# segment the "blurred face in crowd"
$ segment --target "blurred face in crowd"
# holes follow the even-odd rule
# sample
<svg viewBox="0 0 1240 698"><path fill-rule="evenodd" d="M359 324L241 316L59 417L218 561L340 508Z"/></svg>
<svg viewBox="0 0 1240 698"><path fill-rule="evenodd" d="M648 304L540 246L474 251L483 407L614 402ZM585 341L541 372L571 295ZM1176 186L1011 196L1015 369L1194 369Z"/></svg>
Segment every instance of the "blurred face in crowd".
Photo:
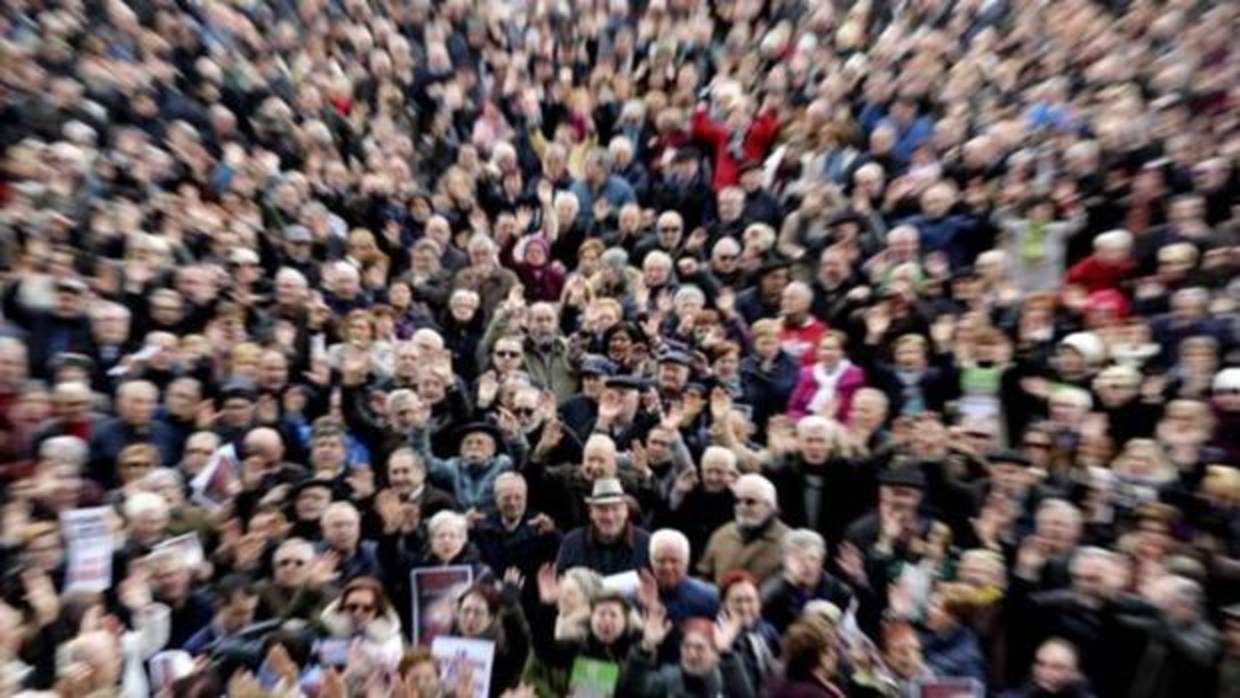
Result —
<svg viewBox="0 0 1240 698"><path fill-rule="evenodd" d="M157 391L153 385L146 383L131 383L123 386L119 391L117 409L120 416L128 423L132 425L147 425L152 420L157 403Z"/></svg>
<svg viewBox="0 0 1240 698"><path fill-rule="evenodd" d="M790 580L803 588L811 588L816 586L821 575L825 557L823 550L812 547L792 547L785 552L783 560L785 572Z"/></svg>
<svg viewBox="0 0 1240 698"><path fill-rule="evenodd" d="M737 477L736 467L733 462L721 453L717 452L710 452L703 457L702 464L702 486L705 491L713 493L723 492Z"/></svg>
<svg viewBox="0 0 1240 698"><path fill-rule="evenodd" d="M628 505L622 501L613 502L597 503L590 504L590 520L598 537L604 541L616 541L624 531L628 518Z"/></svg>
<svg viewBox="0 0 1240 698"><path fill-rule="evenodd" d="M687 578L689 561L688 556L676 545L664 542L657 548L651 550L651 558L654 575L661 588L668 589L674 588Z"/></svg>
<svg viewBox="0 0 1240 698"><path fill-rule="evenodd" d="M378 617L379 611L379 600L371 589L362 588L352 590L341 599L340 609L348 617L355 632L362 630Z"/></svg>
<svg viewBox="0 0 1240 698"><path fill-rule="evenodd" d="M313 561L313 550L309 545L297 544L287 544L279 546L273 558L274 578L277 585L287 588L297 587L304 583L308 577L309 568Z"/></svg>
<svg viewBox="0 0 1240 698"><path fill-rule="evenodd" d="M621 603L614 601L607 601L594 604L590 618L590 627L592 635L604 645L608 645L618 640L627 628L627 611Z"/></svg>
<svg viewBox="0 0 1240 698"><path fill-rule="evenodd" d="M826 425L818 424L811 425L801 425L798 431L798 445L801 456L808 463L820 464L825 462L830 456L832 448L829 429Z"/></svg>
<svg viewBox="0 0 1240 698"><path fill-rule="evenodd" d="M325 542L333 549L343 554L350 554L356 549L360 535L360 521L356 510L342 507L329 507L322 519L322 527Z"/></svg>
<svg viewBox="0 0 1240 698"><path fill-rule="evenodd" d="M461 457L467 464L479 465L485 463L491 459L496 452L496 444L493 437L485 432L472 432L467 434L461 443L460 452Z"/></svg>
<svg viewBox="0 0 1240 698"><path fill-rule="evenodd" d="M478 594L472 593L467 595L462 599L458 609L457 622L462 635L466 637L476 637L482 635L492 623L492 614L485 598Z"/></svg>
<svg viewBox="0 0 1240 698"><path fill-rule="evenodd" d="M315 472L333 475L338 472L346 465L346 452L343 437L339 435L326 435L314 438L312 442L311 455L311 463Z"/></svg>
<svg viewBox="0 0 1240 698"><path fill-rule="evenodd" d="M1035 658L1032 675L1033 682L1038 688L1051 693L1057 693L1077 683L1079 679L1076 656L1073 651L1061 643L1046 643L1038 651Z"/></svg>
<svg viewBox="0 0 1240 698"><path fill-rule="evenodd" d="M724 599L725 610L731 615L739 619L743 627L751 629L761 618L761 601L758 588L752 583L745 581L734 584L729 588Z"/></svg>
<svg viewBox="0 0 1240 698"><path fill-rule="evenodd" d="M495 486L495 499L497 509L502 519L507 522L519 522L526 512L527 492L527 485L520 479L514 477L498 479Z"/></svg>
<svg viewBox="0 0 1240 698"><path fill-rule="evenodd" d="M616 457L614 445L608 440L590 439L585 446L583 454L583 473L587 480L593 481L602 478L614 477L616 470Z"/></svg>
<svg viewBox="0 0 1240 698"><path fill-rule="evenodd" d="M181 564L180 560L174 558L161 560L152 567L151 578L152 591L155 598L174 607L179 607L181 603L188 595L190 590L191 576L189 567Z"/></svg>
<svg viewBox="0 0 1240 698"><path fill-rule="evenodd" d="M388 470L388 484L399 495L406 498L422 485L425 479L425 472L418 461L415 455L409 452L398 452L389 457Z"/></svg>
<svg viewBox="0 0 1240 698"><path fill-rule="evenodd" d="M742 479L735 487L736 504L735 509L735 519L740 526L750 527L758 526L766 522L774 512L774 505L768 498L768 493L755 483Z"/></svg>
<svg viewBox="0 0 1240 698"><path fill-rule="evenodd" d="M718 663L718 654L715 649L711 638L704 634L695 632L684 635L681 644L681 669L690 676L704 676L712 672Z"/></svg>
<svg viewBox="0 0 1240 698"><path fill-rule="evenodd" d="M253 622L258 602L258 596L245 592L239 592L228 599L217 612L217 617L222 628L227 633L237 633Z"/></svg>
<svg viewBox="0 0 1240 698"><path fill-rule="evenodd" d="M464 548L468 540L466 531L461 522L449 520L440 524L430 533L431 541L431 550L437 559L445 562L454 560Z"/></svg>

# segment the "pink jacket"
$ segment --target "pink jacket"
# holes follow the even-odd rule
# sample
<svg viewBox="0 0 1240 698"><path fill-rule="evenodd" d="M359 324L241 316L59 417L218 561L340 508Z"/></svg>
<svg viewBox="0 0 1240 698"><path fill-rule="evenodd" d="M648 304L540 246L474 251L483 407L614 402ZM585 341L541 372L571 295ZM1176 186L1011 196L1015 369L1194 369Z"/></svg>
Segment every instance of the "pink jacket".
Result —
<svg viewBox="0 0 1240 698"><path fill-rule="evenodd" d="M843 422L848 418L855 393L867 383L864 371L855 364L846 368L836 383L836 413L830 416ZM820 388L814 374L815 364L801 368L798 382L792 394L786 411L788 416L797 420L809 414L809 406Z"/></svg>

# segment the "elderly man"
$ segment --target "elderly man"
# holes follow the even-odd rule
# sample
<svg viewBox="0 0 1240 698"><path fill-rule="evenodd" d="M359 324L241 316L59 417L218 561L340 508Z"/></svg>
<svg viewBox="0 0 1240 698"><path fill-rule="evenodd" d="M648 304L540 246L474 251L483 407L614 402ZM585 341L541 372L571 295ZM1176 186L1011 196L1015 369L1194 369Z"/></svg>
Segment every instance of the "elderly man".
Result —
<svg viewBox="0 0 1240 698"><path fill-rule="evenodd" d="M707 543L705 551L698 565L698 571L718 584L729 571L743 569L757 579L766 579L779 572L782 562L781 545L789 529L779 518L775 486L768 480L759 474L741 475L732 489L735 496L735 519L716 530Z"/></svg>
<svg viewBox="0 0 1240 698"><path fill-rule="evenodd" d="M165 463L176 463L180 449L172 429L163 423L153 419L159 396L156 386L146 381L128 381L116 389L116 405L117 417L102 422L91 435L90 442L91 459L90 468L91 477L105 487L110 488L118 484L114 470L116 458L125 447L137 443L151 443L159 449L161 460Z"/></svg>
<svg viewBox="0 0 1240 698"><path fill-rule="evenodd" d="M620 481L613 478L594 480L591 496L587 500L589 507L589 524L570 531L565 537L558 552L556 566L558 573L573 567L585 566L605 576L646 568L650 563L649 552L650 534L630 521L630 507Z"/></svg>
<svg viewBox="0 0 1240 698"><path fill-rule="evenodd" d="M848 612L853 600L853 593L846 584L831 575L823 569L826 553L826 544L822 536L814 531L806 529L795 529L786 534L783 541L782 574L778 577L769 579L764 585L762 591L763 617L782 633L790 625L799 618L806 605L813 600L824 600L834 605L842 612Z"/></svg>
<svg viewBox="0 0 1240 698"><path fill-rule="evenodd" d="M472 539L478 548L483 561L493 570L503 571L515 566L529 579L544 564L554 561L560 544L560 538L551 519L544 514L531 512L528 508L528 486L523 476L517 473L504 472L495 481L495 492L497 511L476 526Z"/></svg>
<svg viewBox="0 0 1240 698"><path fill-rule="evenodd" d="M676 472L670 476L670 486L666 500L656 518L663 525L683 531L688 537L695 550L700 554L712 534L733 517L735 497L731 487L739 475L736 454L720 446L708 446L702 455L700 470L690 462L676 466ZM652 432L651 439L668 437L668 429Z"/></svg>
<svg viewBox="0 0 1240 698"><path fill-rule="evenodd" d="M1131 636L1131 628L1154 623L1157 615L1156 607L1121 591L1126 575L1122 561L1114 552L1094 547L1084 547L1077 550L1071 561L1071 588L1036 593L1022 569L1023 561L1018 559L1018 571L1012 581L1008 594L1013 612L1008 624L1010 667L1018 672L1027 670L1038 642L1048 638L1058 637L1070 641L1080 649L1082 670L1101 696L1127 696L1136 674L1138 658L1123 656L1131 646L1124 640ZM1017 558L1028 558L1035 551L1023 547ZM1025 677L1017 675L1008 678L1017 682Z"/></svg>
<svg viewBox="0 0 1240 698"><path fill-rule="evenodd" d="M332 556L338 561L337 568L342 583L355 578L365 576L378 577L380 573L380 566L377 558L375 541L361 541L360 513L350 502L334 502L327 507L322 516L321 523L323 542L323 552Z"/></svg>
<svg viewBox="0 0 1240 698"><path fill-rule="evenodd" d="M654 580L657 587L658 600L673 623L678 624L690 618L699 617L713 618L718 612L720 600L718 590L714 585L688 576L691 552L689 540L682 532L672 529L660 529L652 534L650 540L650 554Z"/></svg>
<svg viewBox="0 0 1240 698"><path fill-rule="evenodd" d="M501 305L495 312L478 349L480 363L484 363L497 343L518 329L517 325L521 323L524 334L520 365L536 384L552 391L560 402L577 391L579 383L577 364L568 341L560 332L560 313L555 304L547 302L535 303L527 308L519 300L515 305L511 300Z"/></svg>
<svg viewBox="0 0 1240 698"><path fill-rule="evenodd" d="M332 597L327 578L321 572L327 569L323 559L316 556L313 544L301 538L291 538L277 546L272 557L273 572L270 579L264 579L257 587L259 602L256 617L260 619L286 619L295 618L307 621L316 618ZM327 572L334 575L334 569Z"/></svg>
<svg viewBox="0 0 1240 698"><path fill-rule="evenodd" d="M501 473L514 469L525 460L526 443L523 435L518 432L507 434L489 424L481 423L467 424L457 430L458 439L457 456L441 459L432 452L427 424L429 411L424 404L411 418L413 427L410 439L414 451L427 466L431 481L450 493L462 507L484 515L495 511L494 482ZM499 451L505 445L511 449L512 455Z"/></svg>

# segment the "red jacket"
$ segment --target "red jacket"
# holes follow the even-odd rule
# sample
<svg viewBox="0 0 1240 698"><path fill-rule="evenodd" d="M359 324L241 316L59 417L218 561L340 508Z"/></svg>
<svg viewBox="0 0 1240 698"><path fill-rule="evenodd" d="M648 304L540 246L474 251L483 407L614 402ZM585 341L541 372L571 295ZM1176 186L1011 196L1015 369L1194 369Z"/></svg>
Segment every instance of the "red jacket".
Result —
<svg viewBox="0 0 1240 698"><path fill-rule="evenodd" d="M1123 281L1128 278L1135 269L1135 265L1131 261L1118 265L1112 265L1104 263L1095 255L1091 255L1071 267L1067 274L1067 283L1083 286L1087 293L1120 288Z"/></svg>
<svg viewBox="0 0 1240 698"><path fill-rule="evenodd" d="M741 160L736 159L728 147L731 135L725 126L712 120L704 105L698 107L693 116L691 131L693 138L710 144L713 149L714 172L712 186L716 192L739 182L739 169L743 161L765 160L778 134L778 118L775 111L766 110L758 114L752 121L741 143Z"/></svg>

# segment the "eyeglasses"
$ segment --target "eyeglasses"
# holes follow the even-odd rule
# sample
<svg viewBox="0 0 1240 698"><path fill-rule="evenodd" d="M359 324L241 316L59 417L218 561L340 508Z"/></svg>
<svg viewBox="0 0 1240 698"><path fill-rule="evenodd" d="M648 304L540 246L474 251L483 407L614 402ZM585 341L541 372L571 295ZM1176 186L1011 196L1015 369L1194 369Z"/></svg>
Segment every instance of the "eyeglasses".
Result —
<svg viewBox="0 0 1240 698"><path fill-rule="evenodd" d="M214 452L212 449L202 448L190 448L185 450L185 453L191 455L210 455Z"/></svg>
<svg viewBox="0 0 1240 698"><path fill-rule="evenodd" d="M121 467L129 469L144 469L153 467L152 463L148 461L129 461L121 463Z"/></svg>
<svg viewBox="0 0 1240 698"><path fill-rule="evenodd" d="M736 261L740 256L736 254L720 254L715 256L722 262L727 262Z"/></svg>
<svg viewBox="0 0 1240 698"><path fill-rule="evenodd" d="M372 613L376 611L375 606L370 604L354 603L343 605L343 610L348 613Z"/></svg>
<svg viewBox="0 0 1240 698"><path fill-rule="evenodd" d="M1049 442L1033 441L1026 441L1022 444L1027 448L1040 449L1047 449L1051 448L1051 444Z"/></svg>
<svg viewBox="0 0 1240 698"><path fill-rule="evenodd" d="M670 233L681 232L681 228L677 226L662 226L658 228L658 232Z"/></svg>
<svg viewBox="0 0 1240 698"><path fill-rule="evenodd" d="M292 558L286 558L275 562L276 567L287 567L292 566L299 567L307 565L308 561L302 559Z"/></svg>
<svg viewBox="0 0 1240 698"><path fill-rule="evenodd" d="M519 358L521 354L516 351L502 351L498 350L494 352L495 356L502 358Z"/></svg>

